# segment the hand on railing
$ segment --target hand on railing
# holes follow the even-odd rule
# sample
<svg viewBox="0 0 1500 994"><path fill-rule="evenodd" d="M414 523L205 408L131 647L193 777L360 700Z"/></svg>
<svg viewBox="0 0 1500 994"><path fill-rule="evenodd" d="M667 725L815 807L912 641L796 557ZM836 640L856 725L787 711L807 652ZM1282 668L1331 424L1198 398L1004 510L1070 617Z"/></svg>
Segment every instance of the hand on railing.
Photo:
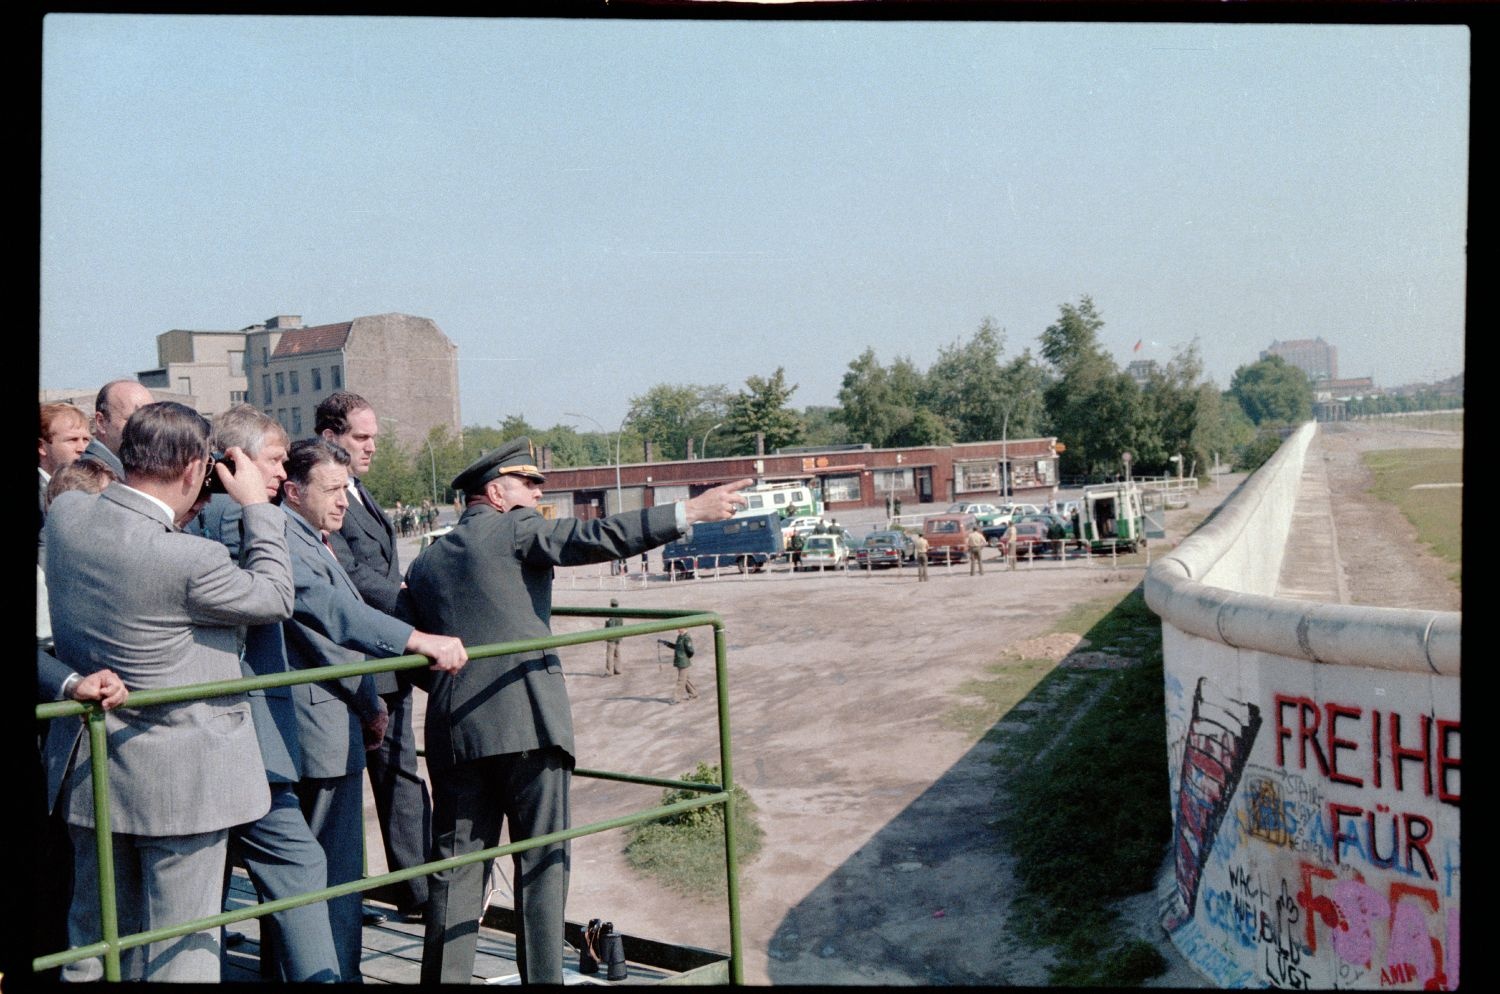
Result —
<svg viewBox="0 0 1500 994"><path fill-rule="evenodd" d="M126 702L129 692L119 677L110 669L103 669L85 676L73 686L70 692L71 699L81 702L98 702L106 712Z"/></svg>
<svg viewBox="0 0 1500 994"><path fill-rule="evenodd" d="M430 669L451 673L456 672L464 666L468 659L467 652L460 639L450 636L431 634L414 630L405 647L408 652L424 655L433 660Z"/></svg>

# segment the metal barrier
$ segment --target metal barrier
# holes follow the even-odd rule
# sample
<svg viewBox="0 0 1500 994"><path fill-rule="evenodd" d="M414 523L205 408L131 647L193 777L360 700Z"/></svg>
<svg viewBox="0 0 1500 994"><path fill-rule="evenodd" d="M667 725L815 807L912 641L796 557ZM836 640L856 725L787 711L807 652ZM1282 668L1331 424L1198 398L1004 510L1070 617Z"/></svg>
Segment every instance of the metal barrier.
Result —
<svg viewBox="0 0 1500 994"><path fill-rule="evenodd" d="M721 782L720 786L575 767L576 776L684 790L706 795L467 854L345 883L176 925L123 936L118 933L108 794L105 713L97 704L68 701L37 705L35 718L48 721L83 715L89 736L99 870L101 941L34 958L32 968L37 973L91 957L103 956L105 980L120 981L120 951L247 920L335 897L357 893L474 862L485 861L534 848L651 821L696 808L719 804L724 808L725 863L730 931L729 975L731 983L744 985L744 973L739 908L739 875L735 825L735 800L728 711L727 642L722 619L717 613L686 610L564 607L553 607L552 616L644 618L655 619L621 626L468 648L470 660L703 626L714 628ZM264 676L131 692L127 707L134 709L378 672L424 668L431 664L425 656L412 655Z"/></svg>

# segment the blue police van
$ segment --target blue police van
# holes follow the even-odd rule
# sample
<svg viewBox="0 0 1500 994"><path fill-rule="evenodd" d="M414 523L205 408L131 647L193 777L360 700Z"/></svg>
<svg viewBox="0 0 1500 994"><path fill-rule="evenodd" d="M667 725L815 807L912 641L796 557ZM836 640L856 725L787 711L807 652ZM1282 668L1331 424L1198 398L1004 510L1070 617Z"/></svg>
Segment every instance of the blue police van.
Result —
<svg viewBox="0 0 1500 994"><path fill-rule="evenodd" d="M769 512L760 515L739 516L718 522L694 524L690 539L670 542L663 549L663 560L670 572L683 578L691 577L699 570L735 567L742 573L762 570L768 562L782 555L785 550L779 513Z"/></svg>

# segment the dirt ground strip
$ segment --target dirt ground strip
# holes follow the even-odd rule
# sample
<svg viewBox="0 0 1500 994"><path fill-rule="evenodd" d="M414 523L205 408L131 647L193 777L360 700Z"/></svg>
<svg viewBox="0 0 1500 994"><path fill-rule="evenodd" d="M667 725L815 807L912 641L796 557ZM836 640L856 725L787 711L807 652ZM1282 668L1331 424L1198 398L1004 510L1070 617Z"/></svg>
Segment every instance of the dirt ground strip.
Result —
<svg viewBox="0 0 1500 994"><path fill-rule="evenodd" d="M615 596L624 607L704 609L719 612L726 624L735 775L757 804L766 834L761 854L742 868L741 905L747 981L757 984L954 984L1045 985L1051 958L1009 938L1012 865L988 824L994 817L994 745L945 725L943 714L965 701L956 688L1004 659L1055 658L1063 665L1108 666L1122 663L1048 630L1069 607L1107 595L1120 596L1141 579L1143 570L1041 564L1011 572L989 561L983 576L969 577L967 567L934 568L932 582L920 585L911 569L819 575L779 572L672 583L623 581L598 568L558 570L555 603L599 607ZM694 673L702 698L670 706L674 676L669 653L648 636L624 642L622 676L604 677L602 643L563 649L581 766L673 778L718 757L712 642L703 628ZM626 867L623 832L612 832L575 841L568 917L610 919L621 932L722 950L729 948L726 904L680 896ZM658 789L579 778L573 796L575 825L654 804ZM1202 978L1179 958L1157 924L1153 897L1145 894L1124 906L1129 928L1161 948L1172 968L1151 986L1202 986ZM1167 516L1169 545L1225 498L1244 477L1234 475ZM554 629L574 632L595 623L560 617ZM1363 525L1340 520L1341 545ZM378 838L370 838L371 871L380 869ZM1391 535L1390 510L1384 511L1378 534Z"/></svg>

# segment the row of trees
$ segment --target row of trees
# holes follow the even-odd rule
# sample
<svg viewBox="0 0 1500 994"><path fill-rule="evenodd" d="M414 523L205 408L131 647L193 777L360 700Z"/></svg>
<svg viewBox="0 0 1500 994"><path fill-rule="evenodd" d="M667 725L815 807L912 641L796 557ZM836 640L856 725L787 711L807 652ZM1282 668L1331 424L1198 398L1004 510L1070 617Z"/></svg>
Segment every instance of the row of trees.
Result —
<svg viewBox="0 0 1500 994"><path fill-rule="evenodd" d="M1176 473L1179 454L1183 474L1208 467L1213 456L1242 466L1258 465L1279 441L1278 429L1310 418L1313 393L1305 375L1276 356L1237 369L1226 392L1205 378L1197 342L1180 349L1166 364L1154 364L1142 383L1120 369L1099 341L1104 322L1089 297L1061 305L1057 319L1041 333L1039 357L1027 350L1007 359L1004 330L986 317L971 337L944 346L926 371L904 356L885 364L868 348L847 365L836 406L791 407L797 384L788 383L782 366L768 376L752 375L732 394L725 385L658 384L633 399L619 436L562 425L541 429L512 414L497 427L468 427L460 438L436 428L421 451L406 452L383 436L367 483L382 500L453 499L446 483L479 454L521 433L550 448L554 466L604 465L643 460L648 439L656 459L754 454L758 432L768 452L792 445L828 446L851 443L890 447L1055 435L1064 447L1060 471L1067 476L1105 476L1122 472L1121 453L1130 452L1136 474Z"/></svg>

